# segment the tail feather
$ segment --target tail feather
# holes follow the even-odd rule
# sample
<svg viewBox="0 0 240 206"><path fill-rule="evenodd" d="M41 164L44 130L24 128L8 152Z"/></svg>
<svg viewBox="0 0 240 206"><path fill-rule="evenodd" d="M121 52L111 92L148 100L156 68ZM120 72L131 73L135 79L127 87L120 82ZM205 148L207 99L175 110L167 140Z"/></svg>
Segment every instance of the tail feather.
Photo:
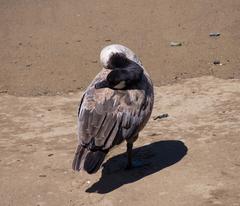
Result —
<svg viewBox="0 0 240 206"><path fill-rule="evenodd" d="M98 171L101 165L105 158L106 154L106 152L102 151L89 151L87 155L86 156L84 164L84 166L83 166L85 171L86 171L90 174L94 173Z"/></svg>
<svg viewBox="0 0 240 206"><path fill-rule="evenodd" d="M78 145L78 146L75 153L74 159L72 163L72 169L78 171L80 171L81 167L80 169L81 164L81 160L83 159L82 157L84 156L85 148L80 145Z"/></svg>
<svg viewBox="0 0 240 206"><path fill-rule="evenodd" d="M74 159L72 163L72 169L76 171L80 171L82 168L90 174L94 173L98 171L101 165L104 160L107 153L107 151L91 151L86 148L85 148L80 145L78 145L78 146L75 153Z"/></svg>

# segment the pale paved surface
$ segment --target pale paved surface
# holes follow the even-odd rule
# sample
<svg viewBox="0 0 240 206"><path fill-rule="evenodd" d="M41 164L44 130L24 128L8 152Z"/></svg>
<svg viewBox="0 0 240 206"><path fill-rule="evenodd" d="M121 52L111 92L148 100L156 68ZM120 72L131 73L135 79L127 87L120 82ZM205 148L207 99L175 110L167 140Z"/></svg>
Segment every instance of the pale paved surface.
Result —
<svg viewBox="0 0 240 206"><path fill-rule="evenodd" d="M210 77L202 77L185 81L178 84L155 88L156 96L153 116L163 113L169 113L169 118L155 121L151 120L134 146L139 148L135 153L135 159L143 162L145 166L129 171L123 170L124 164L124 158L117 155L125 151L124 144L114 150L108 158L108 161L103 171L91 176L84 173L74 173L71 169L71 163L76 142L76 112L81 94L71 94L63 96L18 97L1 94L0 100L0 205L20 206L37 205L47 205L51 206L60 205L134 205L142 206L149 205L174 206L201 205L216 205L239 206L240 200L240 80L223 80Z"/></svg>

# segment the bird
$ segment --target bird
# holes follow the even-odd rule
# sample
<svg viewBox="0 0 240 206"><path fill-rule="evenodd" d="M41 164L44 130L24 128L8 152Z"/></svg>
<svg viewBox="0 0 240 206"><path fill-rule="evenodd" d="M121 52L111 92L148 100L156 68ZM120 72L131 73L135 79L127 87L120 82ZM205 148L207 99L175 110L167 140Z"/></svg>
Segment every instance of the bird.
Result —
<svg viewBox="0 0 240 206"><path fill-rule="evenodd" d="M127 160L126 169L131 169L133 166L132 155L133 143L138 139L139 133L144 127L148 121L151 115L154 101L154 93L152 80L146 70L143 66L138 56L131 49L119 44L112 44L103 48L100 54L100 62L103 68L96 76L84 92L79 106L77 119L78 125L77 134L78 132L78 142L74 157L72 164L72 169L76 171L83 170L90 174L96 173L100 168L108 152L126 140L127 151Z"/></svg>

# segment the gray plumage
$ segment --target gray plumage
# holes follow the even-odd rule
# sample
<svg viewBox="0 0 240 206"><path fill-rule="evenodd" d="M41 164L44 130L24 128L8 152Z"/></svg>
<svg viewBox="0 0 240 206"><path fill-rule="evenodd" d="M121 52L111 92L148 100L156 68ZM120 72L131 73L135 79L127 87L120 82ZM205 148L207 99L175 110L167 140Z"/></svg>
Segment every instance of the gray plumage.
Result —
<svg viewBox="0 0 240 206"><path fill-rule="evenodd" d="M78 145L72 165L73 169L79 171L80 169L84 169L89 173L94 173L99 169L106 155L111 148L125 140L131 144L137 139L138 134L143 128L147 122L151 114L154 98L152 83L149 76L143 67L137 56L129 49L121 45L110 45L102 50L100 58L103 66L102 70L95 78L84 93L79 107L78 118ZM112 87L104 86L97 88L97 85L103 84L101 82L106 81L110 73L114 71L114 68L108 69L109 62L113 54L123 54L130 63L126 63L133 65L130 69L135 67L139 67L139 72L136 74L140 76L138 80L134 79L134 83L127 77L123 76L119 81L124 83L127 82L127 86L120 89L113 89L119 87L120 84L114 82ZM125 68L124 64L122 66L123 70L119 69L120 74ZM144 72L141 74L141 69Z"/></svg>

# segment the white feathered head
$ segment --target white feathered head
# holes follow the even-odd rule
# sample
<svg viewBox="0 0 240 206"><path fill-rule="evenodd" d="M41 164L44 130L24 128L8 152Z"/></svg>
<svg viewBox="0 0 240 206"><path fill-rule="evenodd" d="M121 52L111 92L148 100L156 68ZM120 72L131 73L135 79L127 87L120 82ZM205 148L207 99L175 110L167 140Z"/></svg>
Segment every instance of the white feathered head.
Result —
<svg viewBox="0 0 240 206"><path fill-rule="evenodd" d="M114 44L107 46L103 48L100 54L100 61L103 67L107 69L108 67L110 58L115 54L124 55L128 59L135 62L141 66L142 66L142 64L140 60L136 54L133 51L126 47L122 45L118 44Z"/></svg>

